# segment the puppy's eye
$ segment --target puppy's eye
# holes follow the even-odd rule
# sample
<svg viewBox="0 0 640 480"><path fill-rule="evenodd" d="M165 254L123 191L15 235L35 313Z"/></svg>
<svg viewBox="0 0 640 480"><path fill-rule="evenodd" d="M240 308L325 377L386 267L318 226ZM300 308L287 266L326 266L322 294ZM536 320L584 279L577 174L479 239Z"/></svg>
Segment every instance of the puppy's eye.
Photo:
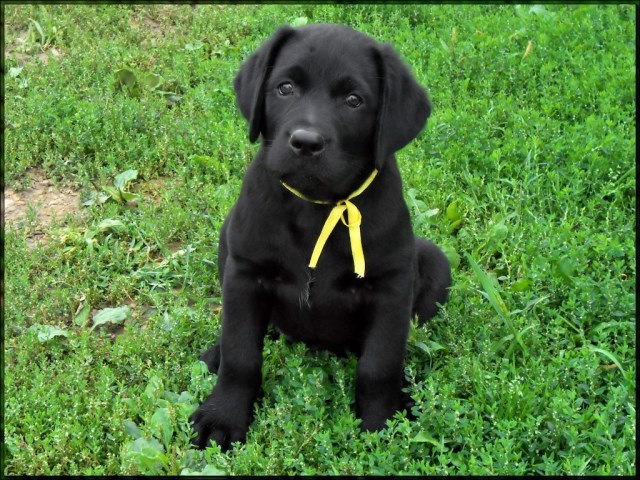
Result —
<svg viewBox="0 0 640 480"><path fill-rule="evenodd" d="M346 99L346 104L351 107L353 108L357 108L358 107L363 103L363 99L357 95L355 94L350 94Z"/></svg>
<svg viewBox="0 0 640 480"><path fill-rule="evenodd" d="M292 84L288 82L284 82L277 87L278 93L283 96L285 96L293 94L293 86Z"/></svg>

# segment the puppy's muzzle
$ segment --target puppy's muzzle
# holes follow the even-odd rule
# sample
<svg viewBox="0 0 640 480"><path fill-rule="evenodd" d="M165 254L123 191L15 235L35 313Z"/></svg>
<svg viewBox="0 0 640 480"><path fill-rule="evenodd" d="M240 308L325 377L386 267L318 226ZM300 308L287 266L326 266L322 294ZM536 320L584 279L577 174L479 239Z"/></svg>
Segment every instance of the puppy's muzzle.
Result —
<svg viewBox="0 0 640 480"><path fill-rule="evenodd" d="M316 132L302 129L298 129L293 131L290 137L289 144L290 148L298 155L307 156L314 156L323 152L325 148L325 140L323 136Z"/></svg>

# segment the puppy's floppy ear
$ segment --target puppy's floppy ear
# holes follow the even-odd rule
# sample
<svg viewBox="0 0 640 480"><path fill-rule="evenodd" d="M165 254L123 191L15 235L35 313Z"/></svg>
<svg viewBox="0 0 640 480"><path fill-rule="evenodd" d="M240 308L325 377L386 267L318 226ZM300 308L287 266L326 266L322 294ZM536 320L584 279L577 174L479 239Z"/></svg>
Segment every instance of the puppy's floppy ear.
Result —
<svg viewBox="0 0 640 480"><path fill-rule="evenodd" d="M286 25L279 28L270 39L265 42L259 49L244 62L234 81L234 87L238 104L242 113L249 123L249 138L252 143L256 141L261 131L264 111L264 86L268 78L269 73L275 62L279 50L295 30Z"/></svg>
<svg viewBox="0 0 640 480"><path fill-rule="evenodd" d="M402 61L390 45L386 44L377 45L374 55L378 64L378 69L382 82L380 89L381 102L379 107L376 140L376 169L380 169L387 158L410 142L419 134L431 112L431 105L424 89L416 82L409 69Z"/></svg>

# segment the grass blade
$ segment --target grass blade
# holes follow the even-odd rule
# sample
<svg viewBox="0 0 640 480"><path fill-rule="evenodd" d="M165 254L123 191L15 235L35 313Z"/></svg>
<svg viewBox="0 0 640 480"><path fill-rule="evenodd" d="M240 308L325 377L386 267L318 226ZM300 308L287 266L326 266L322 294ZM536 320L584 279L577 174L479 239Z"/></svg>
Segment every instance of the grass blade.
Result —
<svg viewBox="0 0 640 480"><path fill-rule="evenodd" d="M601 348L596 347L592 345L587 345L588 348L593 352L599 353L603 355L613 362L616 366L621 372L625 379L627 378L626 372L616 357L611 353Z"/></svg>
<svg viewBox="0 0 640 480"><path fill-rule="evenodd" d="M474 260L467 252L466 257L471 267L474 271L490 303L507 326L524 352L528 352L522 340L520 335L515 328L510 318L510 313L506 305L502 299L497 289L494 285L491 280Z"/></svg>

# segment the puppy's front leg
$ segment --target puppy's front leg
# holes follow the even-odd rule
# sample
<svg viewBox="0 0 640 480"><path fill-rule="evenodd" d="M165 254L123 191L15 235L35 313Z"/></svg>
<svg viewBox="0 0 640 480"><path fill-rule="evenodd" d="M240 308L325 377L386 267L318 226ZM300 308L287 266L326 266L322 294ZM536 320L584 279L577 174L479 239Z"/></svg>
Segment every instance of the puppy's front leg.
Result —
<svg viewBox="0 0 640 480"><path fill-rule="evenodd" d="M252 415L252 408L261 384L261 374L263 341L271 309L268 296L250 269L242 268L238 261L230 257L227 261L223 289L223 316L221 340L221 359L217 382L211 394L207 397L190 418L197 435L192 443L202 449L206 447L212 439L225 451L236 441L244 442Z"/></svg>
<svg viewBox="0 0 640 480"><path fill-rule="evenodd" d="M404 407L403 400L407 400L401 392L406 344L410 324L411 306L410 286L404 293L395 289L387 295L378 295L374 307L371 325L363 346L357 367L356 390L356 416L362 419L361 429L367 431L384 429L386 420L392 417L396 411Z"/></svg>

